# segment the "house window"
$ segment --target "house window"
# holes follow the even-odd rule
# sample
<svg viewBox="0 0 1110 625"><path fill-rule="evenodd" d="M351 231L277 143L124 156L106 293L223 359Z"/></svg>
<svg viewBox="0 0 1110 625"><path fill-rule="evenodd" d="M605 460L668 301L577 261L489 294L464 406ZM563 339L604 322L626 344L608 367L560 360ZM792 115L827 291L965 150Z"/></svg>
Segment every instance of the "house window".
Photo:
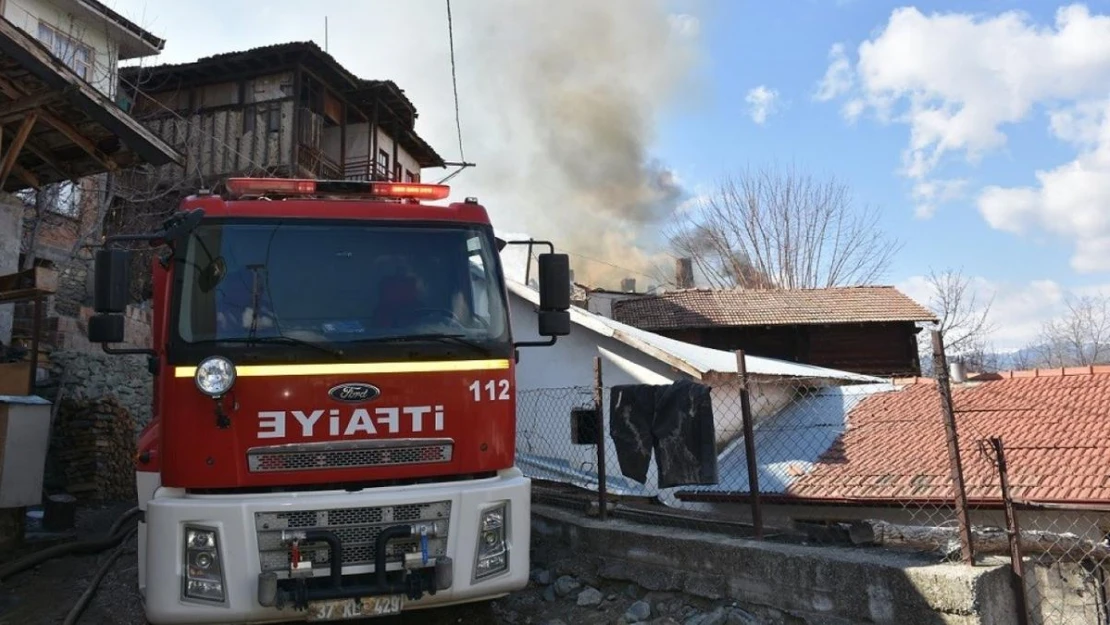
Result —
<svg viewBox="0 0 1110 625"><path fill-rule="evenodd" d="M377 173L383 177L388 176L390 169L390 158L389 153L385 150L379 150L377 162Z"/></svg>
<svg viewBox="0 0 1110 625"><path fill-rule="evenodd" d="M76 219L80 213L83 188L76 182L64 182L50 188L47 198L46 207L52 213Z"/></svg>
<svg viewBox="0 0 1110 625"><path fill-rule="evenodd" d="M403 167L398 163L394 163L394 172L392 180L396 182L401 182L404 180L403 175Z"/></svg>
<svg viewBox="0 0 1110 625"><path fill-rule="evenodd" d="M407 170L405 172L405 181L411 183L416 183L420 181L417 175L411 171Z"/></svg>
<svg viewBox="0 0 1110 625"><path fill-rule="evenodd" d="M268 132L279 132L281 129L281 110L280 106L271 105L268 112Z"/></svg>
<svg viewBox="0 0 1110 625"><path fill-rule="evenodd" d="M38 37L43 44L50 49L52 53L70 67L75 73L86 81L90 81L92 77L92 70L94 59L94 52L92 48L74 38L64 34L47 23L40 21L38 27Z"/></svg>

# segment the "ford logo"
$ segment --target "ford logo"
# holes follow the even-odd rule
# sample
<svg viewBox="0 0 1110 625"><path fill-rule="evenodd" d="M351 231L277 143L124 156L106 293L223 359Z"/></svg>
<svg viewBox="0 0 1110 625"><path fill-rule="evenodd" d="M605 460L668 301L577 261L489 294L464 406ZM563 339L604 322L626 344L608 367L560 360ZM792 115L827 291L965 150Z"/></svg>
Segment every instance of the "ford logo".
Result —
<svg viewBox="0 0 1110 625"><path fill-rule="evenodd" d="M328 392L329 397L337 401L347 403L360 403L370 401L376 398L380 395L380 390L376 387L370 384L362 383L344 383L331 388Z"/></svg>

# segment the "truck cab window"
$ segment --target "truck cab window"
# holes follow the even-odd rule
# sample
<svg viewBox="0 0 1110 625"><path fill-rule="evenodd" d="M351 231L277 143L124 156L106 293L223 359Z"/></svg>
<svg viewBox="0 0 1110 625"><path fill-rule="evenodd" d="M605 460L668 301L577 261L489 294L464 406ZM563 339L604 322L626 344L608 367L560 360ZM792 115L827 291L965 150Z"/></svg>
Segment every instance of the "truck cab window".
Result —
<svg viewBox="0 0 1110 625"><path fill-rule="evenodd" d="M485 285L498 283L492 258L496 252L491 233L471 226L441 227L403 227L375 224L302 224L287 221L279 223L208 223L192 233L179 263L178 336L185 343L203 343L275 336L338 346L388 337L447 334L478 342L507 340L508 326L503 294ZM221 271L208 269L218 260Z"/></svg>

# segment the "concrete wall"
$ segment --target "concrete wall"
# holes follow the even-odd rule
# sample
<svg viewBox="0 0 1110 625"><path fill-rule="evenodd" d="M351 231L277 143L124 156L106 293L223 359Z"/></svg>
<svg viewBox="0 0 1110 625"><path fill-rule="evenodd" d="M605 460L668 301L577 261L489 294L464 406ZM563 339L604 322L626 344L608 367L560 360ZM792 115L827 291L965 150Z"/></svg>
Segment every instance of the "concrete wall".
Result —
<svg viewBox="0 0 1110 625"><path fill-rule="evenodd" d="M788 505L764 502L761 509L766 527L791 528L797 521L822 522L847 522L876 519L899 525L954 526L956 518L953 509L934 506L922 509L905 506L868 507L864 506L805 505ZM1058 510L1019 510L1018 518L1022 531L1029 531L1073 534L1083 539L1099 542L1106 536L1110 527L1110 513ZM972 508L970 512L972 525L978 528L1006 528L1004 512L1000 509ZM713 504L706 509L712 512L740 522L751 522L750 505L745 504Z"/></svg>
<svg viewBox="0 0 1110 625"><path fill-rule="evenodd" d="M809 625L869 623L876 625L1011 625L1016 622L1016 605L1009 587L1009 568L1003 565L968 567L958 564L934 564L922 558L875 550L814 547L743 539L660 526L647 526L613 518L603 522L539 504L533 508L532 541L535 562L554 569L556 575L573 574L590 584L590 578L632 581L651 590L677 592L713 600L729 598L747 611L758 615L763 623Z"/></svg>
<svg viewBox="0 0 1110 625"><path fill-rule="evenodd" d="M23 202L7 194L0 194L0 275L12 273L18 270L21 242L23 211ZM0 304L0 343L7 345L11 341L14 305L10 304Z"/></svg>

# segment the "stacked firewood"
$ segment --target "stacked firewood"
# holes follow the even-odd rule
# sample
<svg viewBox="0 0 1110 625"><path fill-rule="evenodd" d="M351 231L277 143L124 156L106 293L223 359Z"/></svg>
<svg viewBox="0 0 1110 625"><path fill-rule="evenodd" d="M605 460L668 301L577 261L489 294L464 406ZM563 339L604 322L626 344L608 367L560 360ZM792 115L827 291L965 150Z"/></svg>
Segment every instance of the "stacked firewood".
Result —
<svg viewBox="0 0 1110 625"><path fill-rule="evenodd" d="M135 430L132 416L111 396L94 399L62 399L54 425L48 464L61 489L83 501L116 501L131 500L135 495L134 460L136 449L134 434Z"/></svg>

